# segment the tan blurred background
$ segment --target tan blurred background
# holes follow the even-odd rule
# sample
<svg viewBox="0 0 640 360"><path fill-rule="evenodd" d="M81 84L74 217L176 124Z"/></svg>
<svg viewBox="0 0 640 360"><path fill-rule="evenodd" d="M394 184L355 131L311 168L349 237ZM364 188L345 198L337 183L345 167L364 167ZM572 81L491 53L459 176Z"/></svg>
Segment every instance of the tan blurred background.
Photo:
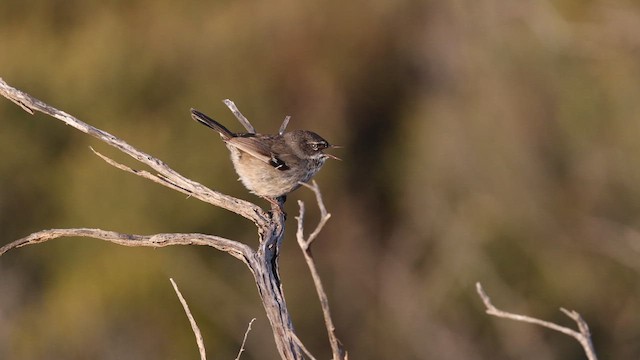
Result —
<svg viewBox="0 0 640 360"><path fill-rule="evenodd" d="M341 1L5 1L0 2L0 76L11 84L158 157L183 174L220 191L267 205L240 187L219 137L190 119L189 107L197 107L235 130L241 127L220 100L232 98L260 132L275 132L285 115L292 115L291 128L308 128L345 147L338 153L345 161L329 163L317 177L333 217L316 244L314 252L330 298L338 333L353 359L584 359L583 351L573 339L550 331L486 316L473 286L479 280L500 307L573 326L557 309L562 306L579 311L591 326L596 349L603 359L640 359L640 4L636 1L423 1L401 0ZM197 350L189 325L167 278L175 278L201 327L211 359L234 359L250 318L257 317L242 359L277 359L275 346L252 279L244 265L226 254L195 246L154 249L125 248L91 239L63 239L10 252L0 258L0 359L196 359ZM129 233L206 232L256 244L255 228L247 221L111 167L91 153L89 146L133 166L140 166L102 143L43 115L30 116L5 99L0 99L0 243L4 244L38 230L55 227L96 227ZM302 189L290 196L288 230L281 261L285 293L301 339L321 359L330 357L318 301L292 232L297 198L313 206L311 193Z"/></svg>

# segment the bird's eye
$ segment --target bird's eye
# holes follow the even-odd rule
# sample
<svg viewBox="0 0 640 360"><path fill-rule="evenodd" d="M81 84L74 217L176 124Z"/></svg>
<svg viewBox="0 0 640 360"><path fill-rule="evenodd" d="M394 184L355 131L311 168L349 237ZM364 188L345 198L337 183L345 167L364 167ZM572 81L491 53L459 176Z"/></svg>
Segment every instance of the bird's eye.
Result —
<svg viewBox="0 0 640 360"><path fill-rule="evenodd" d="M325 149L329 147L329 144L325 141L320 141L316 142L310 142L308 143L312 150L315 151L319 151Z"/></svg>

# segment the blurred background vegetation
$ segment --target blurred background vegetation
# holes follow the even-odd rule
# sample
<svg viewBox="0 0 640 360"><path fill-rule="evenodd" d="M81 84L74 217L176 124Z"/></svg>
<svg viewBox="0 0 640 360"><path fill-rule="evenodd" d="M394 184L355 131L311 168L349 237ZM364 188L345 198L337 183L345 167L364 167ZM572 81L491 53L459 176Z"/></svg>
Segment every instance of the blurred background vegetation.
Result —
<svg viewBox="0 0 640 360"><path fill-rule="evenodd" d="M473 284L481 281L497 306L573 326L557 309L562 306L579 311L591 325L596 349L606 359L640 358L640 10L638 1L430 1L426 0L314 1L63 1L3 0L0 4L0 76L13 85L160 158L182 174L222 192L268 205L245 191L237 181L221 139L189 118L189 107L196 107L234 129L241 128L220 100L230 97L261 132L275 132L285 115L293 115L290 127L314 130L344 148L338 153L345 161L329 163L317 177L333 217L315 247L315 256L327 287L339 336L354 359L584 359L581 348L571 338L539 328L486 316ZM217 359L234 359L250 318L257 317L243 359L277 359L275 346L252 279L244 265L226 254L195 246L154 249L125 248L91 239L63 239L10 252L0 258L0 359L196 359L197 350L188 322L167 278L176 279L202 329L209 354ZM91 153L89 146L128 164L139 166L109 147L45 115L30 116L5 99L0 99L0 241L3 245L37 230L55 227L96 227L129 233L206 232L256 244L255 228L247 221L111 167ZM297 198L313 204L310 192L302 189L289 196L289 227L280 262L287 300L300 336L318 358L330 358L318 300L293 234Z"/></svg>

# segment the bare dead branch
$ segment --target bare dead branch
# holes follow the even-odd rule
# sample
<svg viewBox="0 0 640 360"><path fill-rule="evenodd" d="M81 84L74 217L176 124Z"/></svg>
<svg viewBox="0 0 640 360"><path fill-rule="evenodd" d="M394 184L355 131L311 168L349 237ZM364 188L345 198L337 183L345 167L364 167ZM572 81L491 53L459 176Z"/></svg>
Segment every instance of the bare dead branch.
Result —
<svg viewBox="0 0 640 360"><path fill-rule="evenodd" d="M314 179L312 182L313 186L306 183L300 183L304 186L310 189L314 192L320 213L320 220L313 232L309 236L305 241L305 246L308 248L317 237L331 216L331 214L327 212L319 187Z"/></svg>
<svg viewBox="0 0 640 360"><path fill-rule="evenodd" d="M229 99L224 99L223 102L232 112L236 117L239 122L244 126L248 133L252 133L252 134L256 133L256 130L246 117L241 113L237 107L234 102Z"/></svg>
<svg viewBox="0 0 640 360"><path fill-rule="evenodd" d="M209 246L228 253L233 256L244 261L254 256L254 251L248 246L239 242L212 235L193 233L171 233L148 235L127 234L99 229L85 228L76 228L72 229L52 229L39 231L0 247L0 256L10 250L24 246L37 244L62 237L86 237L103 240L123 246L136 247L152 247L156 248L177 245L192 245Z"/></svg>
<svg viewBox="0 0 640 360"><path fill-rule="evenodd" d="M33 115L34 113L32 109L30 108L25 104L19 100L14 98L9 98L9 100L13 102L20 107L25 111L30 114ZM1 82L3 80L1 79L0 79Z"/></svg>
<svg viewBox="0 0 640 360"><path fill-rule="evenodd" d="M289 122L291 118L291 116L286 116L283 121L283 123L282 123L278 133L280 134L278 135L283 135Z"/></svg>
<svg viewBox="0 0 640 360"><path fill-rule="evenodd" d="M206 352L203 338L195 320L190 311L188 304L179 290L177 285L174 280L170 277L170 281L181 303L190 323L195 336L201 360L206 360Z"/></svg>
<svg viewBox="0 0 640 360"><path fill-rule="evenodd" d="M28 245L35 244L61 237L89 237L104 240L124 246L137 246L160 247L175 245L202 245L209 246L228 253L244 262L253 274L266 314L271 326L278 351L283 359L302 359L301 348L296 340L291 319L287 309L279 274L277 257L283 240L285 229L285 213L281 210L284 200L280 199L278 204L272 204L272 211L267 213L255 204L214 191L177 173L160 160L133 147L122 140L104 131L91 126L62 111L58 110L26 93L12 87L0 78L0 93L30 113L36 110L51 116L114 147L155 170L157 174L142 170L135 170L96 152L99 157L117 168L143 177L211 204L231 211L253 221L258 228L259 242L258 248L254 250L242 243L216 236L201 234L172 234L138 235L120 233L98 229L79 228L75 229L53 229L40 231L1 247L0 256L12 249ZM239 119L243 118L231 100L224 101Z"/></svg>
<svg viewBox="0 0 640 360"><path fill-rule="evenodd" d="M249 333L251 331L251 327L256 318L252 318L252 319L249 323L246 331L245 332L242 343L237 356L235 359L235 360L239 360L241 355L244 351L245 344Z"/></svg>
<svg viewBox="0 0 640 360"><path fill-rule="evenodd" d="M124 141L107 132L94 127L33 97L28 94L10 86L0 78L0 94L18 104L24 109L29 109L31 114L35 110L51 116L63 122L116 148L142 163L150 167L170 181L161 183L165 186L169 183L175 185L171 188L179 187L191 196L200 200L233 212L250 220L259 225L264 225L268 219L267 214L255 204L214 191L199 183L191 180L179 174L162 161L133 147Z"/></svg>
<svg viewBox="0 0 640 360"><path fill-rule="evenodd" d="M312 181L313 185L303 184L314 192L321 213L319 222L314 231L305 240L304 231L304 223L305 207L302 201L298 200L299 210L299 215L296 217L298 224L296 235L298 243L302 251L313 279L317 294L319 298L332 351L332 360L348 359L348 355L335 333L335 328L330 311L328 298L323 286L312 255L310 246L322 229L330 217L325 208L319 188L316 182Z"/></svg>
<svg viewBox="0 0 640 360"><path fill-rule="evenodd" d="M567 310L561 307L561 311L576 322L580 331L578 332L569 328L558 325L554 323L523 315L506 312L495 307L479 282L476 282L476 289L486 308L486 313L497 317L509 319L522 322L531 323L557 331L575 338L582 346L586 355L589 360L597 360L594 348L591 339L591 335L587 324L577 312Z"/></svg>
<svg viewBox="0 0 640 360"><path fill-rule="evenodd" d="M296 342L301 348L305 354L306 355L308 356L310 360L316 360L316 359L306 347L295 333L293 335Z"/></svg>
<svg viewBox="0 0 640 360"><path fill-rule="evenodd" d="M119 163L112 159L98 152L90 146L91 151L110 165L115 167L123 171L131 173L135 175L140 176L147 179L188 195L189 196L193 195L193 193L187 190L182 188L175 184L169 179L161 175L157 174L153 174L145 170L137 170L129 167L123 164Z"/></svg>

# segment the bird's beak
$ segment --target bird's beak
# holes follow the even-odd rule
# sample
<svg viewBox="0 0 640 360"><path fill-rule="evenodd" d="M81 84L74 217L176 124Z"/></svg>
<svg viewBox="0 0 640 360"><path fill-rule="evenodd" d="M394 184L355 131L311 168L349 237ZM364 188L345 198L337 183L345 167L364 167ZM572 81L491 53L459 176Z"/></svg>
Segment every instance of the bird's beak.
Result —
<svg viewBox="0 0 640 360"><path fill-rule="evenodd" d="M343 160L341 159L336 156L331 154L327 154L325 153L326 156L333 159L341 161ZM337 145L329 145L329 148L343 148L343 146Z"/></svg>

